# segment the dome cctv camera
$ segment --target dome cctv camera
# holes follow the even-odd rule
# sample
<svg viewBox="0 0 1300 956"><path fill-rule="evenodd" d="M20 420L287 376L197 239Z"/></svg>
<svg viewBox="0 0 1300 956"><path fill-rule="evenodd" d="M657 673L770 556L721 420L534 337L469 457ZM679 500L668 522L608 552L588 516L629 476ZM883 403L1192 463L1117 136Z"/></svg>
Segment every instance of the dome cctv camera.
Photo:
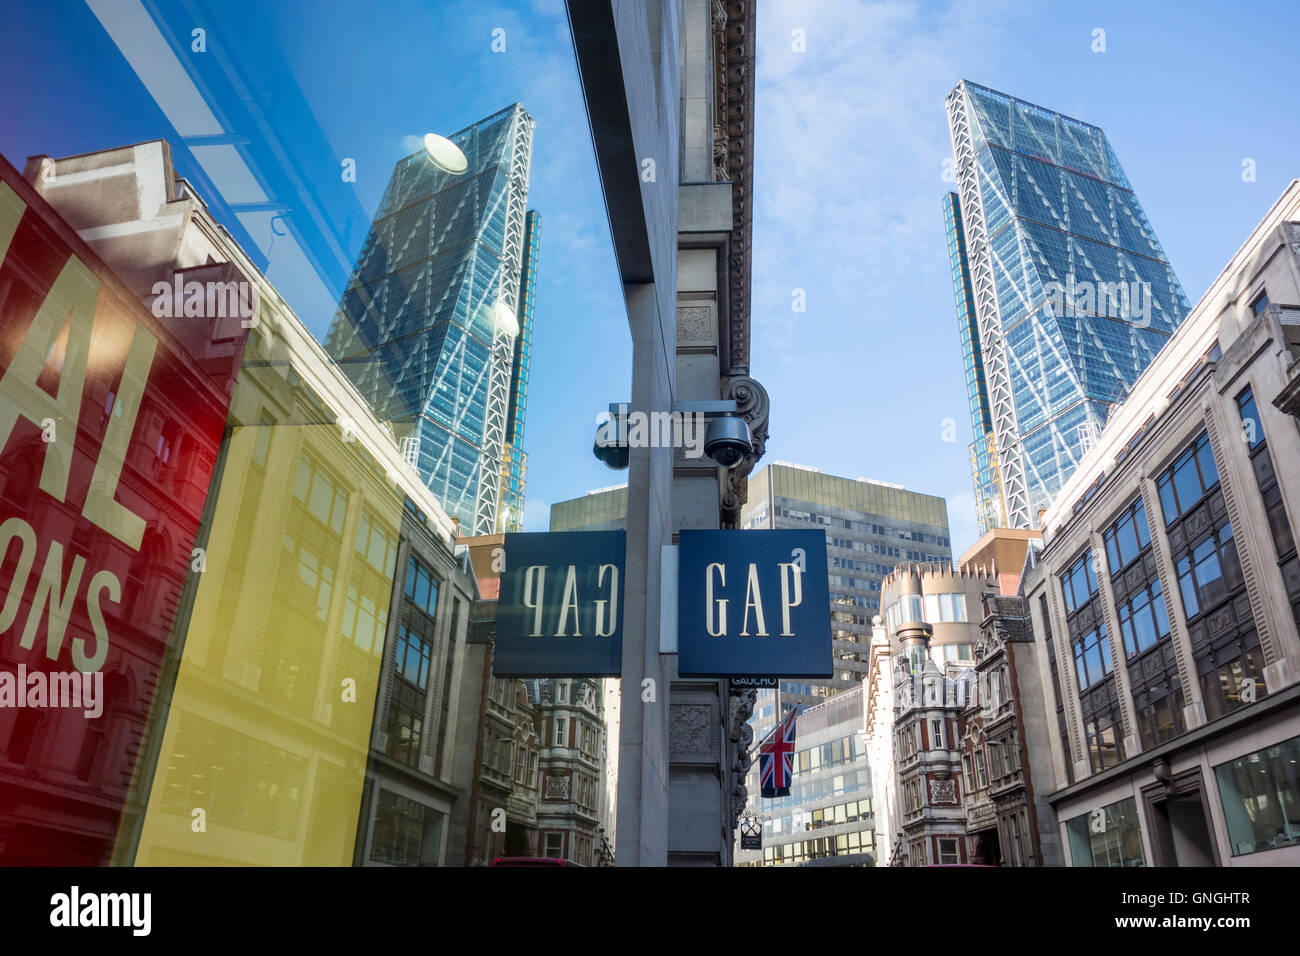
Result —
<svg viewBox="0 0 1300 956"><path fill-rule="evenodd" d="M598 422L596 435L593 447L593 453L598 460L613 470L622 470L629 466L630 448L624 436L620 434L617 420L605 415L602 421Z"/></svg>
<svg viewBox="0 0 1300 956"><path fill-rule="evenodd" d="M723 415L710 420L707 430L704 447L705 453L723 467L729 469L734 467L753 451L748 424L744 420L732 415Z"/></svg>

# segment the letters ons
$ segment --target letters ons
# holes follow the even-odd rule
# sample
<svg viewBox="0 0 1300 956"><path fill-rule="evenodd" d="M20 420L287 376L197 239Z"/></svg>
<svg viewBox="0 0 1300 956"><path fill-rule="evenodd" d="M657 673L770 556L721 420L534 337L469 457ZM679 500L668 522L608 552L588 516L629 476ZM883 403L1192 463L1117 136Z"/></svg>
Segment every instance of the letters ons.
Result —
<svg viewBox="0 0 1300 956"><path fill-rule="evenodd" d="M42 428L47 434L39 488L56 502L65 503L81 409L100 280L76 255L69 255L0 380L0 450L8 444L20 416ZM146 521L116 501L118 484L158 342L148 329L137 323L129 345L115 400L82 509L82 516L137 552L140 548ZM85 602L97 643L93 654L87 654L82 637L72 641L73 662L80 670L98 670L109 648L100 599L119 602L123 589L116 575L106 569L87 575L84 556L72 555L70 570L65 568L65 547L60 541L50 541L40 572L33 604L21 638L23 648L33 647L40 617L48 604L47 657L58 658L81 579L89 577ZM0 523L0 560L16 541L19 549L14 579L8 583L0 611L0 633L12 626L36 560L37 540L31 524L16 516ZM0 266L26 207L8 184L0 183ZM53 397L37 383L66 329L57 392Z"/></svg>

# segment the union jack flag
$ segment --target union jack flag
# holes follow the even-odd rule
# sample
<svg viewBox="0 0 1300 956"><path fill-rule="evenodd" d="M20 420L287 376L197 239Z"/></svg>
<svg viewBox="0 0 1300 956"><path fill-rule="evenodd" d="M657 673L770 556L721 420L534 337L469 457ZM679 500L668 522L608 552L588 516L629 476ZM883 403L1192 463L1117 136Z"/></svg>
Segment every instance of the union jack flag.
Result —
<svg viewBox="0 0 1300 956"><path fill-rule="evenodd" d="M761 797L766 798L788 796L793 772L793 757L795 750L797 708L793 708L787 717L759 747Z"/></svg>

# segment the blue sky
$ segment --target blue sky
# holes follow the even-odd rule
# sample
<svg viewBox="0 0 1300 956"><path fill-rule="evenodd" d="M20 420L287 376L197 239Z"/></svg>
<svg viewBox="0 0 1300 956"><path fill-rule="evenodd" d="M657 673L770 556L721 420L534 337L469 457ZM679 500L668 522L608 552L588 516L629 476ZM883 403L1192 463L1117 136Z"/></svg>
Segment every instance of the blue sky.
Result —
<svg viewBox="0 0 1300 956"><path fill-rule="evenodd" d="M752 373L769 388L773 407L768 457L818 466L829 473L877 478L947 497L955 551L976 539L966 445L971 437L940 203L950 148L943 105L945 93L963 77L1097 124L1106 131L1191 301L1198 298L1290 179L1300 174L1300 134L1293 92L1270 76L1290 59L1300 17L1295 2L1211 3L877 3L848 0L764 0L758 11ZM317 128L333 157L356 159L355 203L372 214L393 166L427 130L450 133L518 99L537 117L529 204L542 214L542 238L527 429L529 530L544 530L549 503L625 479L591 457L595 413L630 392L630 344L562 0L505 3L389 0L380 8L343 2L229 0L218 5L222 38L254 59L277 51L309 105L286 129ZM203 182L199 167L83 0L52 0L11 13L0 46L0 78L8 95L0 124L0 153L20 168L28 154L67 155L160 137L170 138L181 174ZM273 248L267 272L315 332L328 328L331 302ZM957 443L941 441L944 419L957 421ZM794 289L805 290L807 312L791 311ZM1245 158L1256 160L1256 182L1240 178ZM491 49L496 28L505 29L505 53ZM805 31L805 52L791 49L794 29ZM1106 51L1091 51L1097 28L1105 30Z"/></svg>

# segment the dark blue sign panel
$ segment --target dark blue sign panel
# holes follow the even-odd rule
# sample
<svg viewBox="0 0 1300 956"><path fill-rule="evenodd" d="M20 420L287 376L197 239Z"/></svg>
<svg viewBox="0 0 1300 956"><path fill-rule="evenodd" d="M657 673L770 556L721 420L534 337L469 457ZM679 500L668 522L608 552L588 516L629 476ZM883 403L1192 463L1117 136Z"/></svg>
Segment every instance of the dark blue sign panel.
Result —
<svg viewBox="0 0 1300 956"><path fill-rule="evenodd" d="M621 667L625 534L624 530L596 532L513 533L504 535L505 569L501 579L493 671L497 677L582 677L619 676Z"/></svg>
<svg viewBox="0 0 1300 956"><path fill-rule="evenodd" d="M735 675L781 677L830 678L833 672L825 532L808 530L738 531L681 531L679 535L678 675L683 676L723 677Z"/></svg>

